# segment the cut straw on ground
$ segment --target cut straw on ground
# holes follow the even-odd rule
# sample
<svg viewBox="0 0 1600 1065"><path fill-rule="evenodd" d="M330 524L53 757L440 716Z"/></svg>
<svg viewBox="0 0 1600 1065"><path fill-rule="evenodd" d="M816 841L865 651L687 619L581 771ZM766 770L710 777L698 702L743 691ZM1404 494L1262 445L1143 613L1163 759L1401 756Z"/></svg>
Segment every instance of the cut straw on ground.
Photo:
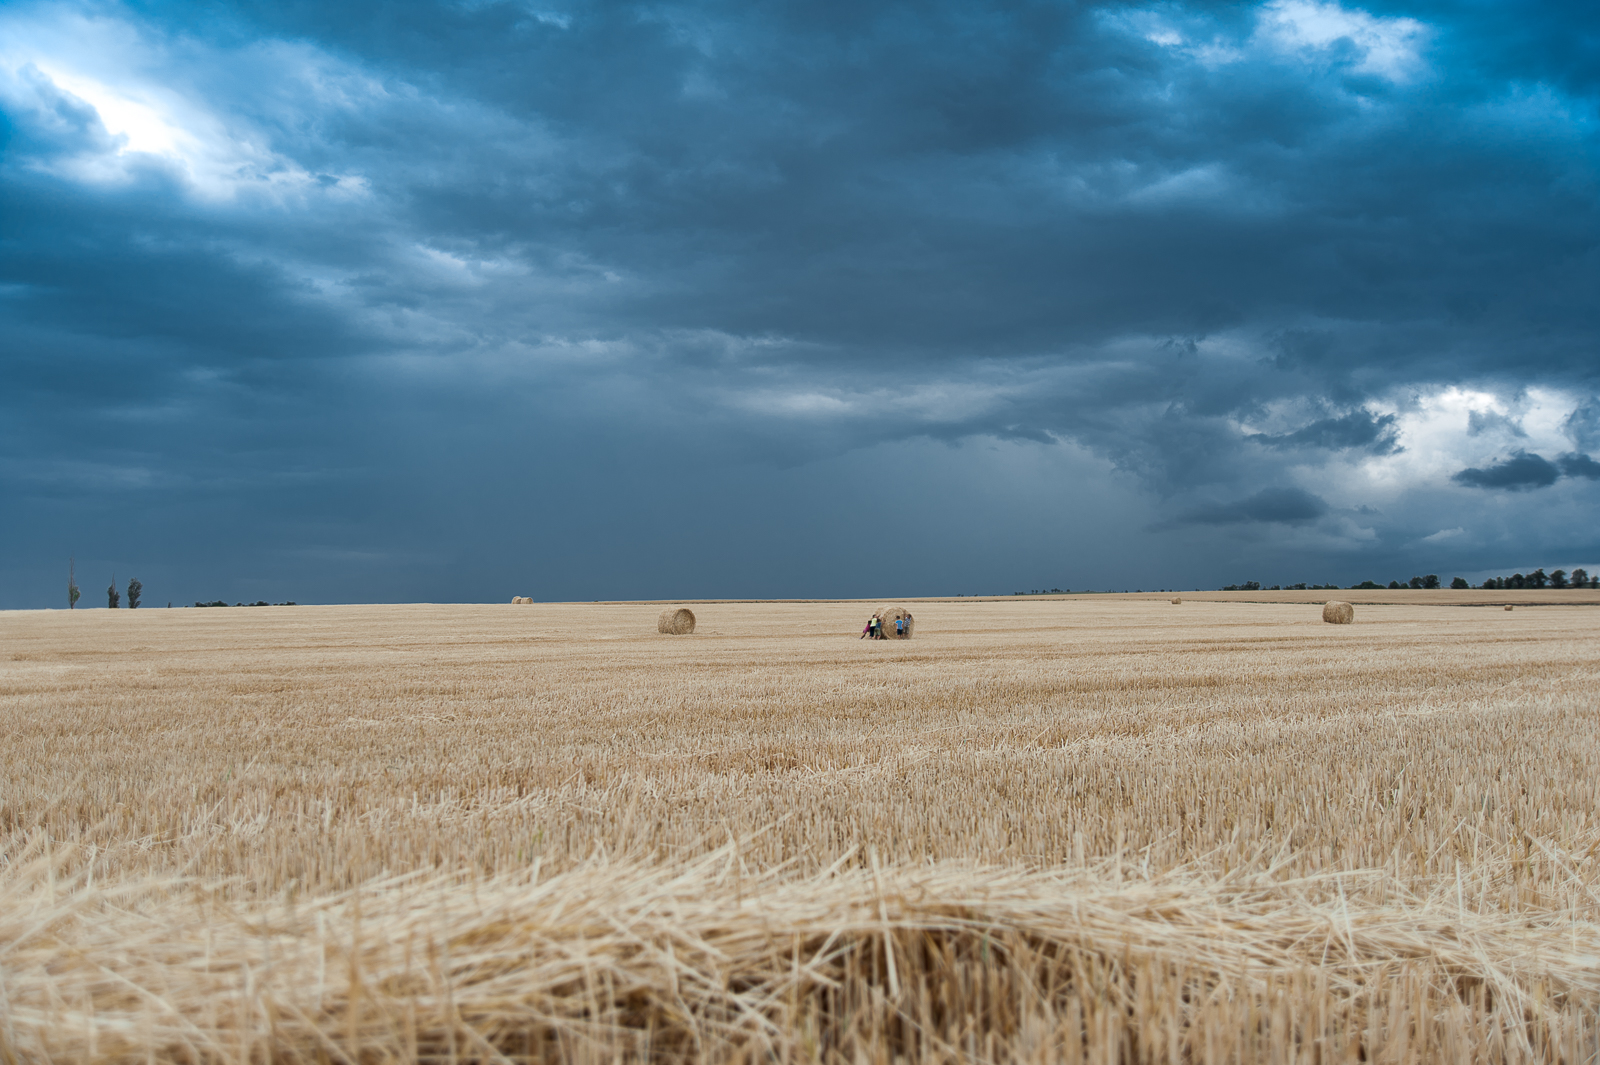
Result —
<svg viewBox="0 0 1600 1065"><path fill-rule="evenodd" d="M658 634L659 603L0 613L0 1063L678 1061L1234 1063L1600 1063L1600 609L1544 596L1511 613L1439 591L1402 605L1361 600L1354 625L1325 625L1320 602L1061 600L917 604L914 641L859 641L862 603L701 604L693 638Z"/></svg>
<svg viewBox="0 0 1600 1065"><path fill-rule="evenodd" d="M345 1060L867 1060L1238 1061L1588 1061L1600 1034L1600 924L1465 907L1473 885L1441 883L1430 897L1412 895L1377 871L1293 879L1262 870L1219 877L1192 868L1141 880L1136 867L1105 864L1071 873L962 867L862 868L858 863L804 878L748 870L733 842L679 868L596 861L554 876L398 876L332 895L238 903L204 882L179 878L91 884L84 856L19 852L0 881L0 963L7 977L6 1040L18 1060L243 1062ZM1569 867L1583 858L1550 851L1545 861Z"/></svg>

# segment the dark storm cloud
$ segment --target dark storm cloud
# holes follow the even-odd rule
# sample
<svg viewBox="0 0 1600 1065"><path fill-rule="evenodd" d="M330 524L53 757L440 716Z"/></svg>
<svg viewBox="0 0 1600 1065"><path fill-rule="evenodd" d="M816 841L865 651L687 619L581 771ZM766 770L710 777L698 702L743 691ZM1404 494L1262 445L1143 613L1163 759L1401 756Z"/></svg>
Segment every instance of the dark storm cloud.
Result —
<svg viewBox="0 0 1600 1065"><path fill-rule="evenodd" d="M410 132L425 153L459 153L446 167L388 159L414 224L482 249L548 240L634 272L638 283L623 300L600 299L590 321L800 336L827 344L808 364L850 363L863 355L917 365L984 354L1068 357L1061 346L1126 333L1206 333L1280 315L1285 307L1338 320L1400 315L1420 321L1474 318L1477 334L1515 327L1537 293L1570 319L1575 277L1553 266L1592 238L1593 199L1559 183L1579 145L1509 155L1492 127L1462 142L1456 108L1478 102L1481 86L1436 85L1425 96L1375 77L1367 101L1348 87L1350 60L1308 73L1293 57L1212 71L1115 23L1117 9L965 6L574 8L547 22L513 5L452 7L254 9L252 16L273 31L324 39L395 75L493 110L405 128L348 120L363 149L382 151ZM1508 245L1463 220L1483 199L1485 166L1502 194L1556 199ZM1339 377L1362 364L1393 370L1387 352L1330 337ZM557 150L494 140L494 116L555 137ZM1251 33L1250 21L1201 13L1196 29L1237 45ZM1357 180L1337 162L1359 152L1366 165ZM1362 121L1371 104L1406 120ZM1465 353L1493 369L1494 355Z"/></svg>
<svg viewBox="0 0 1600 1065"><path fill-rule="evenodd" d="M1453 475L1452 480L1461 485L1477 488L1523 490L1546 487L1554 484L1562 476L1592 480L1600 479L1600 464L1586 454L1574 452L1561 455L1553 462L1537 454L1517 450L1508 458L1482 468L1466 468Z"/></svg>
<svg viewBox="0 0 1600 1065"><path fill-rule="evenodd" d="M1555 483L1562 471L1557 466L1538 454L1516 451L1510 457L1485 468L1466 468L1452 475L1452 480L1461 485L1477 488L1523 490L1549 486Z"/></svg>
<svg viewBox="0 0 1600 1065"><path fill-rule="evenodd" d="M1388 454L1397 449L1396 432L1397 417L1391 413L1378 416L1363 410L1332 418L1321 419L1291 433L1275 434L1254 434L1249 438L1268 446L1278 448L1320 448L1329 450L1362 449L1374 454Z"/></svg>
<svg viewBox="0 0 1600 1065"><path fill-rule="evenodd" d="M1197 508L1186 513L1176 520L1172 525L1226 525L1252 523L1302 524L1314 521L1328 513L1329 507L1325 501L1310 493L1295 488L1271 488L1233 502Z"/></svg>
<svg viewBox="0 0 1600 1065"><path fill-rule="evenodd" d="M17 499L156 494L190 526L259 527L265 509L293 541L414 558L452 537L443 528L519 487L582 512L642 490L640 455L672 439L680 467L656 472L735 530L809 503L780 497L762 514L715 490L739 461L785 471L882 446L940 461L911 442L1073 445L1115 471L1125 525L1150 527L1143 506L1165 507L1160 526L1333 525L1318 469L1404 458L1406 419L1440 388L1594 395L1600 275L1594 9L1586 5L1104 5L243 3L12 6L0 171L0 321L5 331L0 478ZM1483 450L1458 457L1453 491L1593 478L1594 403L1566 415L1568 442L1486 466ZM178 134L149 133L143 154L98 111L94 78L167 113ZM1503 450L1527 435L1515 406L1461 412L1459 431ZM1435 532L1436 505L1417 509L1351 535L1411 540ZM644 504L617 520L642 527Z"/></svg>
<svg viewBox="0 0 1600 1065"><path fill-rule="evenodd" d="M1557 460L1562 473L1567 476L1595 480L1600 480L1600 463L1588 455L1579 453L1570 453L1562 456Z"/></svg>

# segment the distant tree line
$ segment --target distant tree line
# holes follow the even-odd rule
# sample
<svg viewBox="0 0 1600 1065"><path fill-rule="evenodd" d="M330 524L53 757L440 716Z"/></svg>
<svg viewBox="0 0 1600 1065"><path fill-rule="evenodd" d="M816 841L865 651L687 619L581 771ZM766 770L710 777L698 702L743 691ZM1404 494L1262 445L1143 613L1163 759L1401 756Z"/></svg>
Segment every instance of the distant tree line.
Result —
<svg viewBox="0 0 1600 1065"><path fill-rule="evenodd" d="M1364 581L1357 585L1352 585L1352 589L1429 589L1437 589L1441 587L1440 578L1435 573L1422 576L1413 576L1408 582L1392 581L1385 585L1369 580ZM1463 578L1455 577L1451 584L1451 588L1467 588L1468 584Z"/></svg>
<svg viewBox="0 0 1600 1065"><path fill-rule="evenodd" d="M75 580L75 558L69 557L69 573L67 591L69 609L74 609L82 594ZM129 609L137 609L141 604L143 585L137 578L132 578L128 583L126 590ZM121 605L122 593L118 590L116 580L113 574L112 582L106 589L109 609L118 609Z"/></svg>
<svg viewBox="0 0 1600 1065"><path fill-rule="evenodd" d="M1560 569L1554 570L1547 575L1541 567L1529 574L1515 573L1508 577L1488 578L1480 587L1486 589L1560 588L1600 588L1600 575L1592 576L1582 568L1575 568L1570 574Z"/></svg>
<svg viewBox="0 0 1600 1065"><path fill-rule="evenodd" d="M1479 587L1483 589L1540 589L1544 588L1567 589L1600 589L1600 575L1590 575L1582 568L1576 568L1570 573L1559 568L1547 574L1541 567L1529 574L1516 573L1508 577L1488 578ZM1369 590L1438 589L1442 587L1440 577L1434 574L1411 577L1408 582L1393 580L1385 585L1369 579L1348 587L1352 590ZM1285 586L1274 585L1265 590L1337 590L1341 587L1336 584L1319 585L1302 583ZM1242 583L1224 586L1222 591L1258 591L1263 589L1259 582L1247 581ZM1462 577L1457 576L1449 583L1452 589L1468 589L1472 586Z"/></svg>
<svg viewBox="0 0 1600 1065"><path fill-rule="evenodd" d="M128 609L137 609L141 604L144 584L136 578L131 578L126 587ZM81 596L81 591L75 580L75 558L69 558L68 600L70 609L74 609ZM117 609L121 607L122 594L118 589L114 574L112 580L106 591L109 609ZM265 601L258 601L254 603L235 603L234 606L293 606L298 604L293 601L272 604ZM226 607L230 605L224 601L219 600L210 602L195 602L194 607Z"/></svg>

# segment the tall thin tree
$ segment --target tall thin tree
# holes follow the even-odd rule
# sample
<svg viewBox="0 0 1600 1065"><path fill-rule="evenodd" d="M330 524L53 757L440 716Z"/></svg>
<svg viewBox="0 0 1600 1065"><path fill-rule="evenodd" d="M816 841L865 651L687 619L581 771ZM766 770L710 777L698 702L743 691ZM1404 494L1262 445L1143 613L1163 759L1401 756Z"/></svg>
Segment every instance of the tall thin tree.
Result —
<svg viewBox="0 0 1600 1065"><path fill-rule="evenodd" d="M69 609L75 609L75 605L81 595L80 589L75 582L75 558L69 556L69 582L68 587Z"/></svg>
<svg viewBox="0 0 1600 1065"><path fill-rule="evenodd" d="M120 605L120 594L116 586L114 575L112 582L108 587L107 591L108 599L108 607L111 609L117 609Z"/></svg>

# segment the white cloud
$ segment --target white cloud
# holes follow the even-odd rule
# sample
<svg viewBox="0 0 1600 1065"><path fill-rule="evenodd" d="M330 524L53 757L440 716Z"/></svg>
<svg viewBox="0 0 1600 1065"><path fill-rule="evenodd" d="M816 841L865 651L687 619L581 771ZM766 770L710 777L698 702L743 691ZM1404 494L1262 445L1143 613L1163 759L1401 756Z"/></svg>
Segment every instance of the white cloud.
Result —
<svg viewBox="0 0 1600 1065"><path fill-rule="evenodd" d="M66 142L56 154L31 160L33 167L87 184L124 181L152 166L167 168L201 198L224 201L248 190L276 197L312 193L339 198L364 195L368 185L358 174L316 175L272 146L270 135L244 116L220 111L204 100L203 91L173 73L177 68L160 43L146 40L131 26L106 19L92 19L70 14L53 18L46 16L0 18L0 98L10 107L47 120L63 97L92 112L105 132L105 140ZM261 57L279 69L280 82L310 73L296 57L265 46Z"/></svg>
<svg viewBox="0 0 1600 1065"><path fill-rule="evenodd" d="M1335 2L1319 3L1314 0L1275 0L1261 8L1256 37L1266 45L1284 53L1304 55L1309 52L1324 52L1346 41L1362 56L1354 69L1399 81L1407 80L1422 66L1419 51L1427 36L1427 26L1416 20L1404 17L1380 18L1361 10L1346 9Z"/></svg>
<svg viewBox="0 0 1600 1065"><path fill-rule="evenodd" d="M1464 527L1457 526L1449 529L1442 529L1430 535L1421 538L1424 543L1440 543L1463 538L1466 534Z"/></svg>
<svg viewBox="0 0 1600 1065"><path fill-rule="evenodd" d="M1357 60L1353 69L1403 82L1418 73L1424 64L1419 53L1429 34L1428 25L1407 17L1379 17L1359 9L1347 9L1338 3L1313 0L1273 0L1259 9L1256 30L1248 40L1228 39L1213 21L1202 16L1185 17L1171 8L1117 10L1100 15L1102 22L1118 31L1142 39L1212 69L1242 61L1262 53L1306 57L1327 53L1340 46L1355 50Z"/></svg>
<svg viewBox="0 0 1600 1065"><path fill-rule="evenodd" d="M1395 415L1398 440L1402 450L1392 455L1370 457L1364 461L1364 471L1375 487L1398 488L1426 483L1442 484L1462 468L1490 464L1513 447L1547 455L1569 450L1563 422L1579 404L1579 397L1559 390L1531 389L1508 396L1467 387L1454 386L1397 401L1371 403L1376 412ZM1501 427L1496 431L1484 431L1484 426Z"/></svg>
<svg viewBox="0 0 1600 1065"><path fill-rule="evenodd" d="M1214 68L1241 60L1246 53L1214 32L1206 33L1211 27L1192 20L1185 26L1176 25L1167 13L1148 10L1132 9L1101 13L1102 21L1125 33L1142 38L1156 45L1187 55L1207 67Z"/></svg>

